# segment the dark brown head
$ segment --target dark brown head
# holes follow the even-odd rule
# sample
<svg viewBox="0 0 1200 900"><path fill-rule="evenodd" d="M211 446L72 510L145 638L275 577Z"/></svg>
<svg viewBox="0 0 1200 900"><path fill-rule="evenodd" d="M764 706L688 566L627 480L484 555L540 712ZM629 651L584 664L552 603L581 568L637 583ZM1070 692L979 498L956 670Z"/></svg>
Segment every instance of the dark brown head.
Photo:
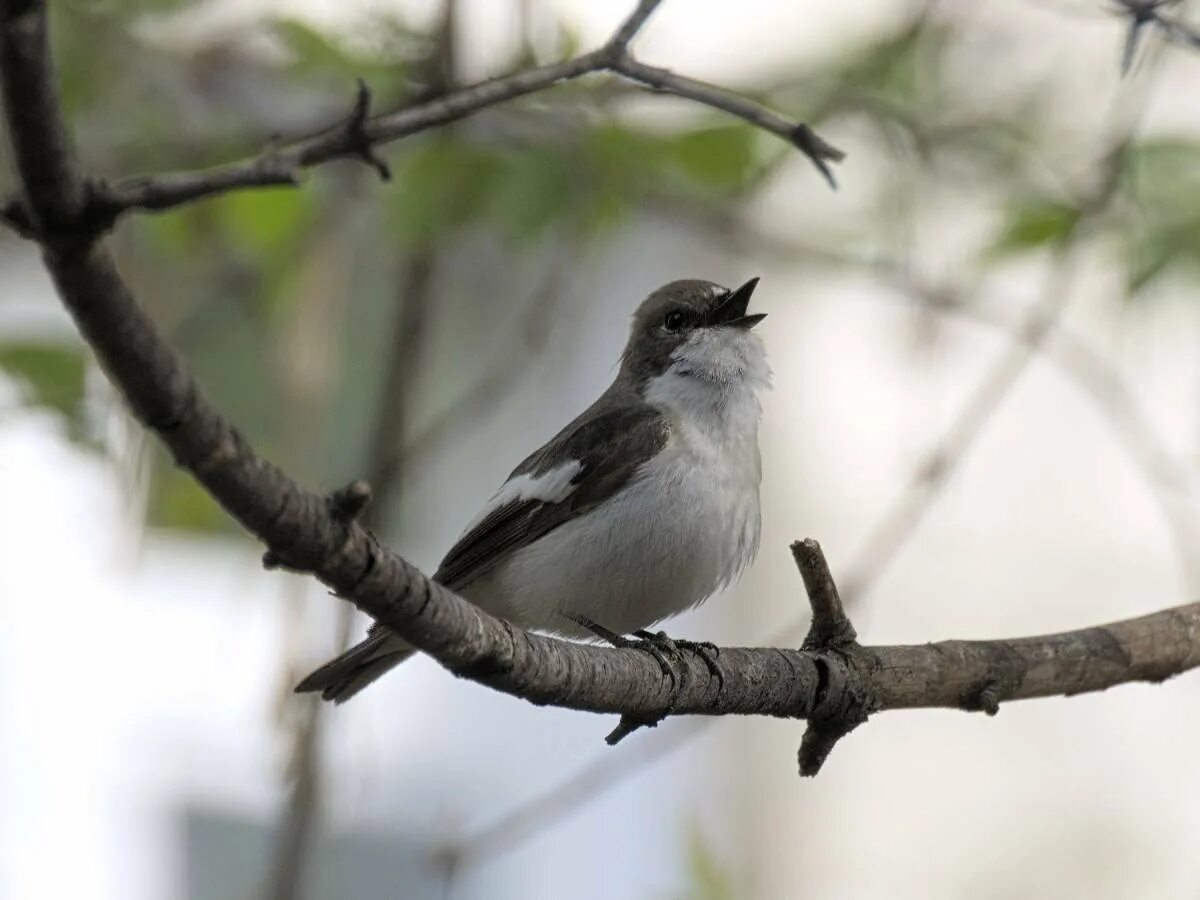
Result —
<svg viewBox="0 0 1200 900"><path fill-rule="evenodd" d="M699 280L678 280L661 287L644 300L635 313L630 337L623 355L623 369L643 382L672 369L680 373L708 377L714 372L725 373L730 366L748 362L747 355L763 356L762 343L748 331L765 318L765 314L747 314L748 304L759 279L753 278L738 288L731 290L711 282Z"/></svg>

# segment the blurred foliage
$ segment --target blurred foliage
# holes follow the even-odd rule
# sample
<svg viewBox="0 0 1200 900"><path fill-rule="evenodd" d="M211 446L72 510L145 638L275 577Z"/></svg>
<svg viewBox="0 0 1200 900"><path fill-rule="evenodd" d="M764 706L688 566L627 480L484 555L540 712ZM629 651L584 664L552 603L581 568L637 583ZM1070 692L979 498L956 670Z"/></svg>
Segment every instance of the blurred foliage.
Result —
<svg viewBox="0 0 1200 900"><path fill-rule="evenodd" d="M506 268L520 269L566 232L599 242L630 218L651 211L714 211L727 223L771 186L785 167L809 168L789 146L738 121L695 108L671 127L622 115L628 91L599 78L539 94L533 104L519 100L452 126L385 147L395 180L383 186L355 162L322 166L302 187L241 191L161 215L135 217L116 234L122 261L214 400L268 455L315 484L334 484L361 474L404 270L420 254L456 266L463 247L484 235L502 245ZM259 151L277 133L295 136L327 127L350 109L355 77L370 82L378 109L399 107L425 96L439 38L386 11L341 33L325 32L301 19L268 16L224 33L180 40L173 15L193 15L200 4L176 0L109 0L57 5L52 20L64 95L87 164L109 176L203 166ZM838 254L847 242L895 239L897 253L909 252L903 236L952 179L999 212L976 252L982 265L1052 249L1073 231L1077 206L1043 188L1038 90L980 106L975 61L964 71L955 19L923 4L918 13L854 44L760 79L759 100L837 133L843 122L867 124L866 147L891 164L860 172L853 191L864 194L847 224L811 223ZM1144 297L1167 273L1200 275L1200 143L1184 138L1138 142L1126 154L1127 201L1113 219L1125 254L1130 296ZM31 402L55 410L78 429L85 361L73 348L21 341L0 348L0 366L19 377ZM150 454L149 522L204 533L229 526L212 503L157 450ZM528 38L513 49L512 69L579 49L567 23L560 23L551 54ZM479 302L472 297L438 297L439 308ZM485 280L501 285L504 271Z"/></svg>
<svg viewBox="0 0 1200 900"><path fill-rule="evenodd" d="M1126 217L1124 230L1128 294L1132 297L1143 297L1148 287L1169 272L1200 278L1200 142L1191 137L1142 141L1132 146L1126 156L1132 201Z"/></svg>
<svg viewBox="0 0 1200 900"><path fill-rule="evenodd" d="M30 340L0 341L0 372L16 380L27 403L45 408L61 415L68 426L68 433L74 441L83 441L87 433L84 423L85 360L83 347L76 345Z"/></svg>
<svg viewBox="0 0 1200 900"><path fill-rule="evenodd" d="M1070 236L1079 220L1080 214L1079 208L1068 203L1037 197L1010 205L1002 221L998 232L989 250L989 256L994 259L1001 258L1023 251L1042 249L1060 244Z"/></svg>
<svg viewBox="0 0 1200 900"><path fill-rule="evenodd" d="M413 75L413 64L431 51L431 37L412 30L396 16L375 19L369 26L361 29L369 40L350 41L321 31L300 19L282 18L266 23L269 31L281 44L287 58L285 71L304 80L331 76L340 83L349 84L360 78L389 94L405 85L405 80Z"/></svg>
<svg viewBox="0 0 1200 900"><path fill-rule="evenodd" d="M743 894L737 890L732 876L719 859L699 828L693 826L689 830L685 849L686 881L683 889L674 895L679 900L735 900Z"/></svg>
<svg viewBox="0 0 1200 900"><path fill-rule="evenodd" d="M200 486L190 474L169 464L164 454L156 453L152 471L153 477L153 487L146 512L148 522L159 528L172 529L193 533L244 533L233 526L230 518Z"/></svg>
<svg viewBox="0 0 1200 900"><path fill-rule="evenodd" d="M952 43L953 35L951 28L922 14L860 45L852 46L821 73L827 81L831 92L852 92L880 99L886 98L907 106L915 104L931 89L940 86L938 74L944 63L945 55Z"/></svg>

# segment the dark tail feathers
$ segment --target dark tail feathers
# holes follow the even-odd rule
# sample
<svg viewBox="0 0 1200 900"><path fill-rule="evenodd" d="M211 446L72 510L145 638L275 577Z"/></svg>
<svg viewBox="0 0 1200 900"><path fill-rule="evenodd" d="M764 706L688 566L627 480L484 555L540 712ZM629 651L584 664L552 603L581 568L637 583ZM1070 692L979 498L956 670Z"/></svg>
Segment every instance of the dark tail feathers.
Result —
<svg viewBox="0 0 1200 900"><path fill-rule="evenodd" d="M298 693L320 692L322 699L340 704L351 698L368 685L413 654L414 649L389 632L380 630L314 671L301 681L294 690Z"/></svg>

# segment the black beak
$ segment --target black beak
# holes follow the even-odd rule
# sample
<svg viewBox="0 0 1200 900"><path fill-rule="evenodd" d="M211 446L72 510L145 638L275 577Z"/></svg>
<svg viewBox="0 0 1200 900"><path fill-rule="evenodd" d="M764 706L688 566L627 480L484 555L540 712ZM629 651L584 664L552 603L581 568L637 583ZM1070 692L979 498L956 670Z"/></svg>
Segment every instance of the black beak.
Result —
<svg viewBox="0 0 1200 900"><path fill-rule="evenodd" d="M746 310L759 279L755 277L736 289L727 293L709 312L707 317L708 325L734 327L745 329L750 329L765 318L766 314L746 315Z"/></svg>

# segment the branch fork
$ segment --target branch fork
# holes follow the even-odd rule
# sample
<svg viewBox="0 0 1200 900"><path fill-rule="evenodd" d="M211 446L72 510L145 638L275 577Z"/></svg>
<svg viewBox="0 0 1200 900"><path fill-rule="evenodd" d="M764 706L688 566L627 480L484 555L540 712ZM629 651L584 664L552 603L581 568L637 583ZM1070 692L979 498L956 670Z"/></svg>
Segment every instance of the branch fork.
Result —
<svg viewBox="0 0 1200 900"><path fill-rule="evenodd" d="M815 776L838 741L867 720L870 704L852 678L855 652L861 650L856 632L847 615L820 545L812 538L791 544L791 550L803 580L812 612L812 623L801 649L814 653L819 678L815 704L810 714L798 754L799 771L802 776Z"/></svg>

